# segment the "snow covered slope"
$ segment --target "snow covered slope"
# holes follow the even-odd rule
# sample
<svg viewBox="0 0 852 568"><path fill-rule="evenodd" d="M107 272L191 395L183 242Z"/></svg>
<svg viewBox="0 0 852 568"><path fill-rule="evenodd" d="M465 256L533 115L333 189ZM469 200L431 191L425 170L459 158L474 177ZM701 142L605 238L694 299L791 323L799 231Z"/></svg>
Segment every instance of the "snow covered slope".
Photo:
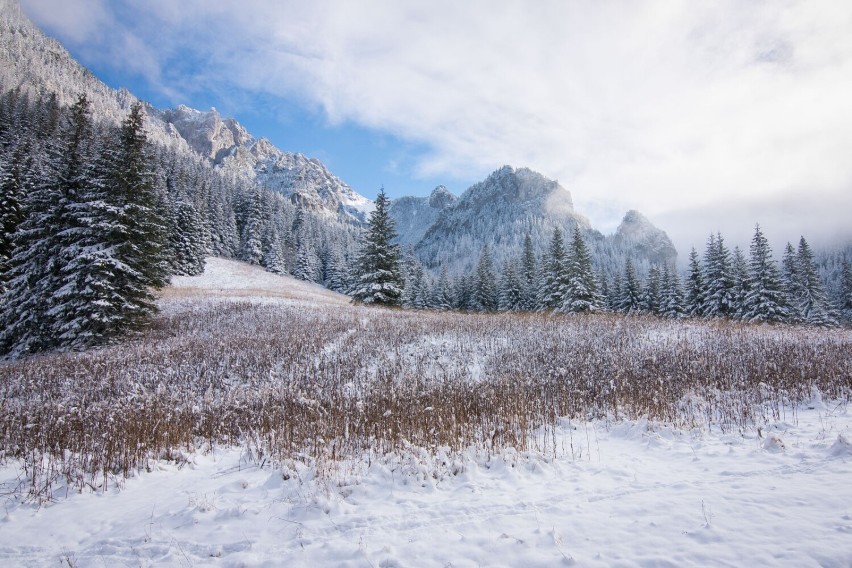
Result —
<svg viewBox="0 0 852 568"><path fill-rule="evenodd" d="M234 260L214 257L206 258L206 265L204 273L198 276L173 276L171 285L161 291L162 298L166 302L165 309L169 309L169 303L174 300L190 300L194 298L223 298L246 299L252 298L262 301L290 300L322 305L345 305L350 303L349 297L331 291L318 285L293 278L289 276L270 273L261 267Z"/></svg>
<svg viewBox="0 0 852 568"><path fill-rule="evenodd" d="M276 469L238 449L217 449L208 455L187 455L187 463L162 462L104 494L72 494L41 507L6 500L0 519L0 564L8 566L125 566L426 566L852 566L852 414L845 405L805 407L761 434L682 433L643 422L564 424L547 453L489 455L472 451L459 458L428 458L418 453L344 464L322 481L315 470L296 462ZM0 487L17 483L17 469L0 466Z"/></svg>

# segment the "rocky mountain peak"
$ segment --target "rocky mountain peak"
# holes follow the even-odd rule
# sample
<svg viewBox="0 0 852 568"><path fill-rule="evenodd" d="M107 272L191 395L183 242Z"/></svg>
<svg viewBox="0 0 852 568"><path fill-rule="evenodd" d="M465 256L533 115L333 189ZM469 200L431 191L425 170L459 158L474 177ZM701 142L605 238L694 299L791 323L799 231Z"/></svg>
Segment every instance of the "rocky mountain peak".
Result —
<svg viewBox="0 0 852 568"><path fill-rule="evenodd" d="M458 198L453 194L443 185L438 185L431 193L428 199L429 206L434 209L443 209L457 202Z"/></svg>
<svg viewBox="0 0 852 568"><path fill-rule="evenodd" d="M658 228L649 220L636 210L631 210L626 213L615 234L614 240L621 245L630 247L637 253L649 259L650 262L658 264L669 264L675 261L677 254L676 250L672 242L664 231Z"/></svg>

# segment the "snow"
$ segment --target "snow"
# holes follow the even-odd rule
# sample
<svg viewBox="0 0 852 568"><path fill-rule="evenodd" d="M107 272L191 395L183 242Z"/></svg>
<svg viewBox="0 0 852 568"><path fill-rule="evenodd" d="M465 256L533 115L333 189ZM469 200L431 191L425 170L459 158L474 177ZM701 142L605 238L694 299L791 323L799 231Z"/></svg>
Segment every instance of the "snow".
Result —
<svg viewBox="0 0 852 568"><path fill-rule="evenodd" d="M166 310L177 300L200 297L263 301L285 301L289 300L300 303L343 305L351 302L349 297L331 291L316 284L307 282L285 275L280 275L268 272L261 267L230 259L211 257L206 259L205 273L197 276L177 276L172 278L171 286L163 290L162 295Z"/></svg>
<svg viewBox="0 0 852 568"><path fill-rule="evenodd" d="M361 457L340 462L318 460L273 462L242 447L214 446L170 460L154 460L108 491L78 493L58 486L49 503L22 502L16 488L25 479L15 459L0 460L0 566L172 565L177 566L626 566L852 566L852 414L847 401L831 400L815 389L805 403L782 412L780 420L750 431L722 432L718 428L684 431L644 420L560 421L555 430L538 431L527 452L470 448L459 453L413 447L386 456L367 449ZM160 301L166 311L202 301L239 301L311 304L330 310L349 299L311 284L232 260L209 258L204 275L175 278ZM445 352L462 350L467 374L478 378L486 361L479 345L448 334L429 333L403 346L398 357L434 352L435 367L422 367L426 378L448 363ZM649 334L641 339L666 347L683 338ZM323 348L328 354L344 348L354 328Z"/></svg>
<svg viewBox="0 0 852 568"><path fill-rule="evenodd" d="M471 450L460 456L429 456L416 452L342 464L319 479L317 469L294 463L273 466L252 459L239 449L225 448L188 456L184 465L163 461L127 480L122 488L104 493L70 494L40 508L6 498L0 524L0 562L4 565L71 565L372 566L672 566L695 565L849 566L852 561L852 452L848 449L852 416L846 405L834 403L823 410L801 407L795 423L778 423L759 433L678 432L645 421L572 423L564 421L553 444L556 452L490 455ZM4 488L15 483L19 472L9 462L0 472Z"/></svg>

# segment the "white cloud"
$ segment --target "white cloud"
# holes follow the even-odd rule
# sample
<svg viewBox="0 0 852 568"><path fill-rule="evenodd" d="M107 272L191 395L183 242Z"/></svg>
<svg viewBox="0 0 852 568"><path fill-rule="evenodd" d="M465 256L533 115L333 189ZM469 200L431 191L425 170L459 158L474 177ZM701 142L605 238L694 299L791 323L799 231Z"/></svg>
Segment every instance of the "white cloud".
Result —
<svg viewBox="0 0 852 568"><path fill-rule="evenodd" d="M162 66L188 49L204 64L195 78L198 84L225 90L232 86L300 99L323 108L332 122L351 121L427 145L431 150L416 165L422 174L468 177L484 174L505 163L528 166L558 179L573 192L575 203L599 224L612 227L611 209L639 208L653 219L693 211L687 225L701 225L701 235L713 229L712 219L703 224L698 212L725 209L719 205L733 201L768 202L775 196L813 192L830 201L852 194L852 163L848 150L852 121L852 3L841 1L740 2L647 1L583 2L458 1L398 2L391 0L292 2L253 0L237 3L214 3L198 0L130 0L113 10L138 10L143 16L127 27Z"/></svg>

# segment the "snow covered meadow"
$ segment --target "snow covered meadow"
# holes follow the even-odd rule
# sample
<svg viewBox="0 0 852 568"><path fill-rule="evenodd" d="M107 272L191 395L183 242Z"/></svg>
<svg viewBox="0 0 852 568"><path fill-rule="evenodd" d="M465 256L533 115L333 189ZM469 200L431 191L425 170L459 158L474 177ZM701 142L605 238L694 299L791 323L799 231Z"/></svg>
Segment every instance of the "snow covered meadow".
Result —
<svg viewBox="0 0 852 568"><path fill-rule="evenodd" d="M0 563L35 565L145 565L548 566L557 564L642 566L719 565L850 565L852 561L852 412L852 332L605 316L469 315L384 310L349 306L343 296L229 261L210 258L206 275L177 279L161 300L163 312L154 329L140 340L84 353L41 356L0 366Z"/></svg>

